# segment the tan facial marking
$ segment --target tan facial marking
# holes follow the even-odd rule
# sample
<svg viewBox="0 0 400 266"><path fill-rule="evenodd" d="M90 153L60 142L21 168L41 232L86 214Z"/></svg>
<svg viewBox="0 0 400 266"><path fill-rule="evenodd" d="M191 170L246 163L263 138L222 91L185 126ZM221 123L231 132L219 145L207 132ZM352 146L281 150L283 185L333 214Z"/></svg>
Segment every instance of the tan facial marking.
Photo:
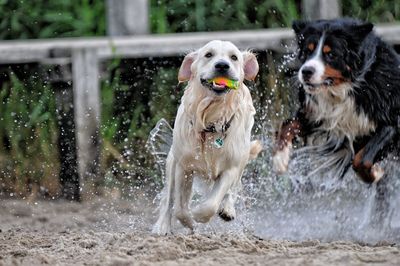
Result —
<svg viewBox="0 0 400 266"><path fill-rule="evenodd" d="M323 53L326 53L324 54L331 52L332 49L331 48L329 45L324 45L323 48Z"/></svg>
<svg viewBox="0 0 400 266"><path fill-rule="evenodd" d="M315 47L315 44L313 43L309 43L307 46L307 47L310 51L314 51Z"/></svg>
<svg viewBox="0 0 400 266"><path fill-rule="evenodd" d="M326 65L324 75L324 79L329 78L333 79L334 83L333 85L335 86L340 84L344 82L346 82L346 78L344 78L342 74L339 70L335 69L328 65Z"/></svg>

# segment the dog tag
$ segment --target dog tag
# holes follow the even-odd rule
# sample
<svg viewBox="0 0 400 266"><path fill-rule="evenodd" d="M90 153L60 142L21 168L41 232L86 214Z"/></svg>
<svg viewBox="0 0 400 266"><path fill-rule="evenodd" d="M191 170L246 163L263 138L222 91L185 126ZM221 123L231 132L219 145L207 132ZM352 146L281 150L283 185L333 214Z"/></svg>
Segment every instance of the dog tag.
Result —
<svg viewBox="0 0 400 266"><path fill-rule="evenodd" d="M221 148L222 147L224 143L223 139L219 138L216 138L214 142L214 146L217 148Z"/></svg>

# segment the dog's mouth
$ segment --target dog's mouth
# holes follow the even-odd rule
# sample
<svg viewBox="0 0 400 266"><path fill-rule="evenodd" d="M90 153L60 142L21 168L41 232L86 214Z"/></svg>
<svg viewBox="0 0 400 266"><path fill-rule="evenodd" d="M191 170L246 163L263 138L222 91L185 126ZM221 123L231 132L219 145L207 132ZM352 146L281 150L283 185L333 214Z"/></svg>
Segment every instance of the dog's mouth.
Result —
<svg viewBox="0 0 400 266"><path fill-rule="evenodd" d="M303 83L303 84L308 91L312 93L319 91L320 89L328 87L333 85L334 84L334 80L331 78L327 78L321 83L312 83L307 81Z"/></svg>
<svg viewBox="0 0 400 266"><path fill-rule="evenodd" d="M202 85L207 88L211 90L218 95L222 95L227 93L233 88L228 86L226 83L227 82L220 82L218 78L216 79L209 79L201 78L200 80ZM236 82L238 81L233 81Z"/></svg>

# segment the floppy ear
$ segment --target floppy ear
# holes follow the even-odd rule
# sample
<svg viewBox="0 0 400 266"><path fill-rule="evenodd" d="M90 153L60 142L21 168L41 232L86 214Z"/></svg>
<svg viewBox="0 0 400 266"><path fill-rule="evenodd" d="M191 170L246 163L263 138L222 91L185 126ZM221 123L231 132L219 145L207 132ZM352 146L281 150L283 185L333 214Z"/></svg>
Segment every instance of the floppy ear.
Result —
<svg viewBox="0 0 400 266"><path fill-rule="evenodd" d="M359 41L363 40L372 30L374 26L373 25L372 23L362 23L364 24L356 25L355 25L351 27L351 31L353 38Z"/></svg>
<svg viewBox="0 0 400 266"><path fill-rule="evenodd" d="M244 78L247 80L253 81L258 73L259 70L259 66L256 57L252 52L246 51L244 52L243 53L243 57L244 61L243 64L244 74Z"/></svg>
<svg viewBox="0 0 400 266"><path fill-rule="evenodd" d="M193 63L197 55L196 51L191 53L187 54L184 58L179 70L178 77L179 82L184 82L189 80L191 76L192 72L191 71L192 62Z"/></svg>
<svg viewBox="0 0 400 266"><path fill-rule="evenodd" d="M292 29L295 31L296 35L300 34L301 31L306 27L307 23L308 22L300 20L296 20L292 22Z"/></svg>

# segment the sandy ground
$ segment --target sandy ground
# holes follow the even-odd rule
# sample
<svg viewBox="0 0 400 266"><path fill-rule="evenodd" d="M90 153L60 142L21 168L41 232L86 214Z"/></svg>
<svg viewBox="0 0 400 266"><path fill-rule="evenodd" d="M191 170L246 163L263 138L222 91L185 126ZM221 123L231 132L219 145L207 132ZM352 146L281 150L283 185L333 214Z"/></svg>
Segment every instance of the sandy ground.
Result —
<svg viewBox="0 0 400 266"><path fill-rule="evenodd" d="M30 203L20 200L2 200L0 202L0 265L164 265L292 265L400 265L400 248L393 244L383 242L373 246L350 242L340 242L322 243L316 240L296 242L261 239L248 233L207 233L188 235L181 233L173 236L161 237L150 235L151 224L154 219L152 203L137 204L128 201L96 200L80 204L56 201L52 202L41 201Z"/></svg>

